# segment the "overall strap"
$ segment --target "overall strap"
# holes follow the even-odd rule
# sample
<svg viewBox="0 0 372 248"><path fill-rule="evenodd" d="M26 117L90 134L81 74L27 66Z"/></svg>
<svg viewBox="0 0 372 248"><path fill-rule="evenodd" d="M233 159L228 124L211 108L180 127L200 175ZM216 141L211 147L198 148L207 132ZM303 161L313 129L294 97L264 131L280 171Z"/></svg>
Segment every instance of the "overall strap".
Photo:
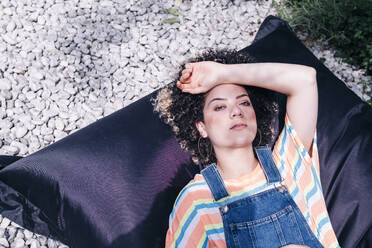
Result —
<svg viewBox="0 0 372 248"><path fill-rule="evenodd" d="M212 193L215 200L216 201L229 195L229 194L224 183L215 163L212 163L212 164L202 170L201 173L206 181Z"/></svg>
<svg viewBox="0 0 372 248"><path fill-rule="evenodd" d="M260 147L255 147L255 151L258 158L263 168L266 178L269 184L270 183L281 182L282 180L280 173L277 167L274 162L271 149L267 146L258 146Z"/></svg>

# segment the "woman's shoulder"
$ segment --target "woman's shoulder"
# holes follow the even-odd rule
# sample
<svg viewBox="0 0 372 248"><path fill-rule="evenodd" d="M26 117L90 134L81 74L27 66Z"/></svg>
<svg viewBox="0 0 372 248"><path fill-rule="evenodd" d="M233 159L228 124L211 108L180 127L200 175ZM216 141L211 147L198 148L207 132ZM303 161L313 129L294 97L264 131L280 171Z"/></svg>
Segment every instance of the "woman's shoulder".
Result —
<svg viewBox="0 0 372 248"><path fill-rule="evenodd" d="M181 202L182 202L187 198L188 198L188 202L190 202L190 199L196 199L201 195L199 194L207 190L208 190L208 186L204 178L201 174L195 174L194 178L189 181L183 188L180 192L176 200L175 205L176 205Z"/></svg>
<svg viewBox="0 0 372 248"><path fill-rule="evenodd" d="M187 184L182 190L181 192L192 193L194 194L200 191L208 189L208 186L202 174L196 173L198 174L195 174L193 179L190 180Z"/></svg>
<svg viewBox="0 0 372 248"><path fill-rule="evenodd" d="M203 176L201 175L203 174L198 173L194 175L193 179L192 179L186 184L184 188L185 190L191 188L192 188L198 185L205 184L206 182Z"/></svg>
<svg viewBox="0 0 372 248"><path fill-rule="evenodd" d="M200 174L196 174L193 179L188 182L186 186L181 190L174 203L172 212L170 216L171 223L176 219L180 219L189 218L191 213L200 207L200 204L207 203L211 202L211 194L207 185L202 175Z"/></svg>
<svg viewBox="0 0 372 248"><path fill-rule="evenodd" d="M309 151L305 147L301 139L297 134L291 122L290 118L286 112L284 126L279 135L273 147L274 159L283 160L290 160L294 163L299 164L299 159L304 163L309 165L314 164L317 169L319 167L318 163L317 140L317 134L316 129L313 135L313 141Z"/></svg>

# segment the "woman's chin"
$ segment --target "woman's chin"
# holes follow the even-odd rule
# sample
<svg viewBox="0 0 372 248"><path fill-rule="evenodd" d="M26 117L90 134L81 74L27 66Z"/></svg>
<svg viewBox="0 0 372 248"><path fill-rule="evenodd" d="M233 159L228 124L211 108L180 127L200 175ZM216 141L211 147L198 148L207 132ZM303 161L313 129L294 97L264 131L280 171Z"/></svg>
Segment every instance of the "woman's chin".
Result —
<svg viewBox="0 0 372 248"><path fill-rule="evenodd" d="M248 147L252 146L252 144L253 140L249 139L250 140L246 139L244 140L237 140L233 142L232 146L238 148Z"/></svg>
<svg viewBox="0 0 372 248"><path fill-rule="evenodd" d="M233 144L239 146L251 146L255 137L253 135L247 134L241 135L235 135L235 137L232 137L231 142Z"/></svg>

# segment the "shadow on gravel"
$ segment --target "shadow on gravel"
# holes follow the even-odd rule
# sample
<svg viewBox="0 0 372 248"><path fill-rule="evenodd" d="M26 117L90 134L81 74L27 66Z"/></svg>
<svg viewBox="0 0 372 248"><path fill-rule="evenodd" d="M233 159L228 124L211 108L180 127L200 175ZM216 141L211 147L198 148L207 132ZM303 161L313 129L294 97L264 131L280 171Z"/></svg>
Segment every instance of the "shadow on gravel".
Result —
<svg viewBox="0 0 372 248"><path fill-rule="evenodd" d="M151 9L151 2L144 2L132 9L128 10L125 4L115 2L115 6L100 6L95 10L87 8L81 8L76 11L72 10L67 13L68 23L66 23L58 33L58 38L55 42L55 47L65 55L71 64L64 69L64 78L70 81L80 88L84 88L88 87L96 90L102 90L103 82L111 82L112 80L125 81L126 77L114 77L113 74L120 68L124 68L128 64L130 59L136 55L137 51L136 47L132 47L129 51L123 51L127 55L121 56L121 45L125 44L139 36L144 35L132 30L141 26L140 21L146 21L144 14Z"/></svg>

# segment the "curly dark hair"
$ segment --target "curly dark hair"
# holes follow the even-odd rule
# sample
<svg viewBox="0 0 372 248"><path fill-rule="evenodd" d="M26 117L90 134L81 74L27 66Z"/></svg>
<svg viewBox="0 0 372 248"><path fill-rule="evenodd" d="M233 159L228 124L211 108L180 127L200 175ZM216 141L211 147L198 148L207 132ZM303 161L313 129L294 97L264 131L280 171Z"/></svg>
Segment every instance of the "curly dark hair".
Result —
<svg viewBox="0 0 372 248"><path fill-rule="evenodd" d="M190 152L193 162L204 167L212 163L217 162L213 147L209 139L201 137L195 125L196 121L204 121L203 113L203 109L205 102L205 97L206 93L198 94L192 94L181 91L176 85L177 80L182 76L183 67L179 73L178 77L174 81L163 88L158 92L155 98L151 99L154 106L154 111L158 112L160 117L166 124L170 125L182 149ZM267 145L273 140L273 123L274 115L278 108L278 106L275 100L274 92L267 89L252 86L240 85L245 88L251 100L256 116L258 130L255 138L252 146ZM213 61L225 64L234 64L251 63L256 62L255 58L248 54L225 48L217 50L209 49L194 58L189 59L183 66L187 63L191 63L203 61Z"/></svg>

